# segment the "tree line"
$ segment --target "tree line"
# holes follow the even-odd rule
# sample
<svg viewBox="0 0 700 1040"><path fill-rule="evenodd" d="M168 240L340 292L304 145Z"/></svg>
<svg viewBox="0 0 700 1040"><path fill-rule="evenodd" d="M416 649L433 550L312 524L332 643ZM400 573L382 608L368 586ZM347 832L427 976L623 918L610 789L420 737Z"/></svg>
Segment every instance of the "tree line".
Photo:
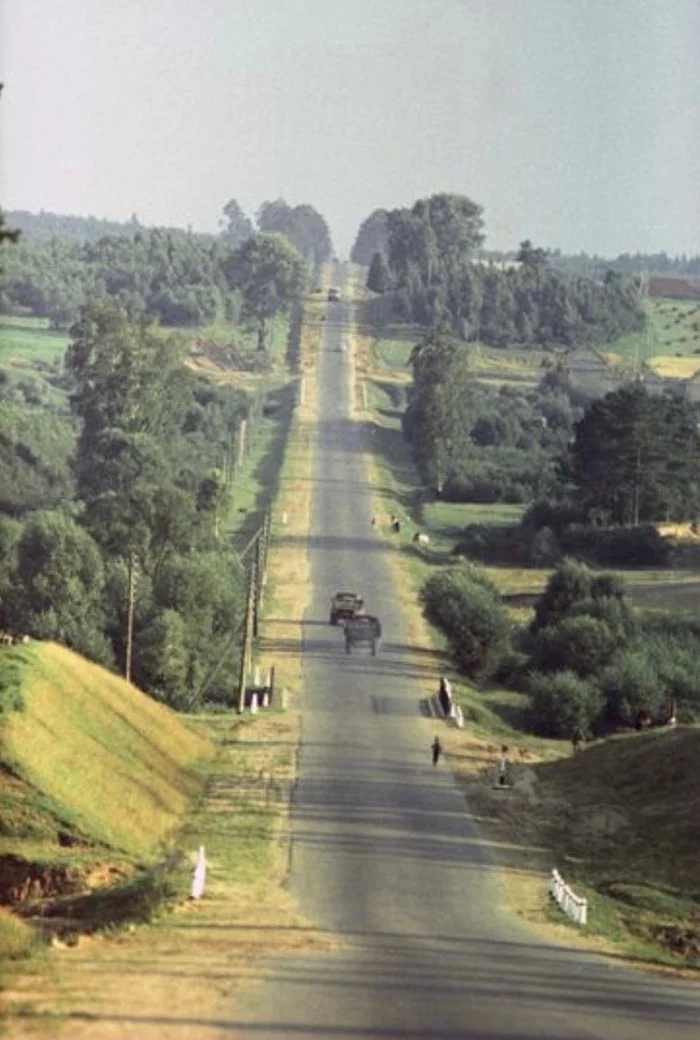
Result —
<svg viewBox="0 0 700 1040"><path fill-rule="evenodd" d="M144 229L136 220L96 237L91 218L58 218L50 213L16 223L19 231L25 229L16 248L7 254L0 293L0 312L25 313L48 319L53 328L68 328L76 318L79 308L91 298L114 297L132 320L153 319L168 327L193 326L252 318L259 329L297 294L305 273L329 257L333 249L325 220L311 205L290 206L282 199L262 205L257 218L257 231L234 199L226 204L218 237L168 229Z"/></svg>
<svg viewBox="0 0 700 1040"><path fill-rule="evenodd" d="M115 301L104 297L84 306L71 329L64 376L71 415L45 415L65 436L53 456L49 442L39 442L35 422L18 439L16 430L0 430L0 481L38 471L60 470L60 481L14 482L11 500L3 499L0 517L0 629L62 642L101 664L124 670L128 592L130 573L136 585L133 680L145 690L175 707L191 706L241 621L245 597L243 568L232 548L219 536L219 523L228 506L230 491L221 461L232 453L241 420L257 406L243 391L210 383L183 366L183 342L144 322L132 323ZM235 652L228 655L206 694L209 699L231 702L238 668Z"/></svg>
<svg viewBox="0 0 700 1040"><path fill-rule="evenodd" d="M376 210L361 224L352 252L353 261L370 265L366 284L374 293L389 294L396 318L428 327L444 324L458 337L498 347L540 347L607 342L644 327L643 283L639 278L627 278L608 268L601 279L569 274L550 264L547 252L523 240L510 266L485 261L480 254L484 239L482 208L465 196L442 194L417 200L411 208Z"/></svg>
<svg viewBox="0 0 700 1040"><path fill-rule="evenodd" d="M648 392L643 382L635 382L583 407L563 392L552 372L544 376L538 389L524 392L506 388L496 392L482 385L477 378L475 349L444 330L434 330L415 345L410 358L413 377L402 425L425 483L439 495L458 500L552 501L569 506L584 520L594 518L598 524L633 526L656 520L694 520L700 513L700 444L698 408L687 399ZM518 477L519 497L513 494L513 479Z"/></svg>
<svg viewBox="0 0 700 1040"><path fill-rule="evenodd" d="M537 599L531 624L522 627L512 622L497 588L481 568L466 562L435 572L422 589L423 608L428 619L444 632L458 668L477 681L490 678L529 695L528 723L535 732L550 737L586 738L603 735L621 726L663 724L677 712L678 721L692 721L700 717L700 682L697 662L700 657L700 626L696 619L640 615L631 608L623 582L614 574L593 570L580 561L565 558L552 573L542 594Z"/></svg>

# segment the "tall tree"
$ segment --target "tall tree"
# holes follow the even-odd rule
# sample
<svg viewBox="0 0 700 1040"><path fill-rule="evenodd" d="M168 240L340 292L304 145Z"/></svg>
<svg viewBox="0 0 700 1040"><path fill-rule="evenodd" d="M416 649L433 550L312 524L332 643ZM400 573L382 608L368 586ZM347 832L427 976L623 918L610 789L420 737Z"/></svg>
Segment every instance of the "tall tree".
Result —
<svg viewBox="0 0 700 1040"><path fill-rule="evenodd" d="M413 367L413 383L409 404L404 419L404 429L424 474L440 494L453 465L470 452L472 443L471 437L474 415L470 407L470 399L474 384L471 353L468 347L444 330L436 330L415 346L410 359Z"/></svg>
<svg viewBox="0 0 700 1040"><path fill-rule="evenodd" d="M606 511L613 523L637 525L640 521L673 518L684 519L696 516L700 503L700 441L692 408L688 403L648 393L640 383L614 392L591 404L581 420L576 424L574 441L570 450L571 473L579 498L587 507Z"/></svg>
<svg viewBox="0 0 700 1040"><path fill-rule="evenodd" d="M39 512L28 521L18 540L16 548L16 563L10 596L13 629L43 639L53 639L104 663L109 661L110 655L101 628L101 597L104 579L102 561L97 547L89 534L70 517L60 512Z"/></svg>
<svg viewBox="0 0 700 1040"><path fill-rule="evenodd" d="M263 203L258 212L257 218L258 226L261 232L283 234L300 254L314 264L318 265L329 259L332 254L332 244L327 224L321 214L308 204L303 204L293 207L289 206L283 198Z"/></svg>
<svg viewBox="0 0 700 1040"><path fill-rule="evenodd" d="M367 280L367 286L371 291L382 294L388 291L391 287L391 273L385 257L382 252L376 252L373 257L369 269Z"/></svg>
<svg viewBox="0 0 700 1040"><path fill-rule="evenodd" d="M356 238L352 248L350 258L353 263L367 267L371 264L372 259L377 252L387 253L387 209L377 208L363 221L358 230Z"/></svg>
<svg viewBox="0 0 700 1040"><path fill-rule="evenodd" d="M256 323L258 334L258 349L265 350L268 322L278 314L285 312L304 290L306 283L306 271L303 259L286 238L278 234L257 233L242 244L225 265L226 274L232 287L240 289L243 296L243 316Z"/></svg>
<svg viewBox="0 0 700 1040"><path fill-rule="evenodd" d="M232 199L223 207L223 217L220 223L222 227L219 237L228 244L236 247L252 235L254 230L252 223L236 200Z"/></svg>

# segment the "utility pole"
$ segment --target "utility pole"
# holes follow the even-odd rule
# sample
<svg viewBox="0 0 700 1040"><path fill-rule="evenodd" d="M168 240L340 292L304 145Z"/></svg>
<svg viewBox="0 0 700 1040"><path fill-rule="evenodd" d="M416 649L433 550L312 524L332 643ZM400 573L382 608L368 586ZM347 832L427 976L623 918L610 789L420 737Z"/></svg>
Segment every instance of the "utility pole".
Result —
<svg viewBox="0 0 700 1040"><path fill-rule="evenodd" d="M253 627L254 621L256 591L257 587L256 564L255 559L251 567L244 625L244 633L239 680L238 703L237 707L239 713L243 712L245 705L246 684L252 658Z"/></svg>
<svg viewBox="0 0 700 1040"><path fill-rule="evenodd" d="M133 636L136 590L137 564L133 553L129 555L128 570L128 594L127 617L126 648L125 677L127 681L131 680L132 659L133 647Z"/></svg>

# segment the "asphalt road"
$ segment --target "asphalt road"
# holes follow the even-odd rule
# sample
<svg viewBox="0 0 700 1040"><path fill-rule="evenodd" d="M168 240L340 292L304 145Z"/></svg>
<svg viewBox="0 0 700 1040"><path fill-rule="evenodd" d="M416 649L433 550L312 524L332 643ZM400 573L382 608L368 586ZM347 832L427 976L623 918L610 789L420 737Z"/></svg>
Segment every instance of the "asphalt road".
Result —
<svg viewBox="0 0 700 1040"><path fill-rule="evenodd" d="M437 679L410 650L389 573L387 548L371 526L370 491L361 458L362 430L350 417L349 356L339 350L351 312L348 304L330 304L320 369L320 404L315 475L316 487L309 546L313 594L304 629L305 682L302 743L293 809L290 888L311 921L339 935L339 951L273 960L268 979L235 1008L228 1027L234 1036L298 1040L450 1038L520 1040L605 1038L611 1040L700 1039L700 986L631 971L592 955L544 944L520 921L499 908L499 888L474 822L444 763L432 767L429 746L435 731L419 714L419 698ZM376 658L363 648L345 655L342 631L327 624L331 594L342 589L364 594L366 608L381 618L384 638Z"/></svg>

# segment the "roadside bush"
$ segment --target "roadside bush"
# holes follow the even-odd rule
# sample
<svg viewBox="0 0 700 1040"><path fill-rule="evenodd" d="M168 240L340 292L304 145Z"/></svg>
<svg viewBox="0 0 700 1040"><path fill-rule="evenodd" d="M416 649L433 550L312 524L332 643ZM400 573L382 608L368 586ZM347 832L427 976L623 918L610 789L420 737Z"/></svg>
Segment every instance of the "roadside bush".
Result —
<svg viewBox="0 0 700 1040"><path fill-rule="evenodd" d="M603 670L598 680L605 702L605 720L612 725L633 725L639 712L646 712L653 718L659 717L667 699L663 689L660 685L656 669L642 649L625 649Z"/></svg>
<svg viewBox="0 0 700 1040"><path fill-rule="evenodd" d="M615 596L594 596L571 607L570 617L588 617L597 619L605 623L618 643L626 643L631 636L636 632L637 625L633 612L626 600Z"/></svg>
<svg viewBox="0 0 700 1040"><path fill-rule="evenodd" d="M478 569L468 563L433 576L423 588L421 598L426 618L445 633L452 653L459 667L471 677L491 675L497 670L510 645L511 627L508 617L495 587Z"/></svg>
<svg viewBox="0 0 700 1040"><path fill-rule="evenodd" d="M578 561L568 558L563 561L550 577L543 593L538 600L531 628L534 633L548 625L555 624L568 615L575 604L590 598L593 576L588 567Z"/></svg>
<svg viewBox="0 0 700 1040"><path fill-rule="evenodd" d="M563 671L552 675L533 673L528 681L528 692L531 698L530 723L535 732L543 736L559 738L571 738L578 729L586 739L597 731L603 703L603 696L596 685L570 671Z"/></svg>
<svg viewBox="0 0 700 1040"><path fill-rule="evenodd" d="M589 616L568 617L560 622L540 630L534 640L532 656L534 668L543 672L566 670L584 677L596 674L609 663L616 649L617 641L614 634L604 621Z"/></svg>

